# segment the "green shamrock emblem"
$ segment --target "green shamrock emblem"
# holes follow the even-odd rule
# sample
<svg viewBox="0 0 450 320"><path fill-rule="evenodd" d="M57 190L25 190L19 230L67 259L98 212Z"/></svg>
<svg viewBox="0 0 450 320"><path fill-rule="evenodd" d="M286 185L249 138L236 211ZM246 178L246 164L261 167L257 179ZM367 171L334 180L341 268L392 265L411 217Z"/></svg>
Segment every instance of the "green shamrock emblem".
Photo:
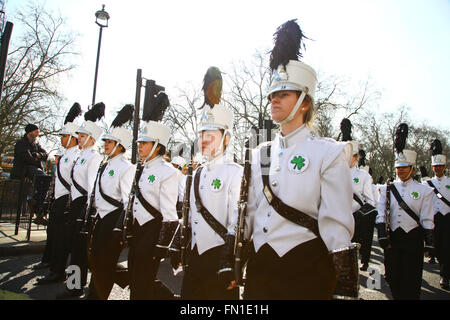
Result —
<svg viewBox="0 0 450 320"><path fill-rule="evenodd" d="M213 189L220 189L221 183L221 181L220 180L216 178L217 179L213 180L211 185L215 188Z"/></svg>
<svg viewBox="0 0 450 320"><path fill-rule="evenodd" d="M419 193L417 192L412 192L411 194L414 199L418 199L419 195Z"/></svg>
<svg viewBox="0 0 450 320"><path fill-rule="evenodd" d="M303 157L299 156L295 156L291 161L290 163L294 164L294 169L296 169L301 170L305 165L305 159Z"/></svg>
<svg viewBox="0 0 450 320"><path fill-rule="evenodd" d="M85 159L81 159L81 163L82 165L85 161Z"/></svg>
<svg viewBox="0 0 450 320"><path fill-rule="evenodd" d="M356 183L359 183L359 178L356 177L352 180Z"/></svg>
<svg viewBox="0 0 450 320"><path fill-rule="evenodd" d="M67 156L64 160L64 162L66 162L67 164L68 160L68 159Z"/></svg>
<svg viewBox="0 0 450 320"><path fill-rule="evenodd" d="M111 176L115 175L114 174L114 170L111 170L107 173Z"/></svg>
<svg viewBox="0 0 450 320"><path fill-rule="evenodd" d="M154 175L150 175L148 178L149 182L153 183L155 180L155 176Z"/></svg>
<svg viewBox="0 0 450 320"><path fill-rule="evenodd" d="M444 186L448 189L450 189L450 185L448 185Z"/></svg>

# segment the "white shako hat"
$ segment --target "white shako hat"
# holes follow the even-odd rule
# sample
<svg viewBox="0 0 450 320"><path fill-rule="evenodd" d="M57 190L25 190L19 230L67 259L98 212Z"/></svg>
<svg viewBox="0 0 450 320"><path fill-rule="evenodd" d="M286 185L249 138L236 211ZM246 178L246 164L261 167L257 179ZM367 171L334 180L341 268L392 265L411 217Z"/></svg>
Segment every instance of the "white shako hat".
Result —
<svg viewBox="0 0 450 320"><path fill-rule="evenodd" d="M137 142L156 142L162 145L167 148L167 145L171 135L171 131L168 126L156 121L149 121L144 124L144 126L139 135Z"/></svg>
<svg viewBox="0 0 450 320"><path fill-rule="evenodd" d="M102 102L96 104L89 110L84 114L85 121L83 123L77 130L76 133L82 133L87 134L92 137L97 142L104 130L96 123L104 116L105 110L105 104Z"/></svg>
<svg viewBox="0 0 450 320"><path fill-rule="evenodd" d="M60 130L59 135L69 135L74 137L77 138L77 134L76 132L79 126L78 125L74 123L74 120L82 114L82 111L79 103L75 102L69 111L65 119L63 128Z"/></svg>
<svg viewBox="0 0 450 320"><path fill-rule="evenodd" d="M174 158L173 156L171 163L174 164L179 165L177 166L183 167L186 163L186 162L184 158L180 156L175 156Z"/></svg>
<svg viewBox="0 0 450 320"><path fill-rule="evenodd" d="M119 111L116 117L113 121L110 128L104 135L101 140L111 140L115 141L126 149L130 148L132 144L133 136L130 130L125 127L125 123L133 121L134 105L127 104Z"/></svg>
<svg viewBox="0 0 450 320"><path fill-rule="evenodd" d="M402 167L411 166L415 167L416 163L417 153L412 150L404 149L406 144L406 140L408 135L408 125L405 123L401 123L397 128L395 134L394 144L395 152L395 167Z"/></svg>
<svg viewBox="0 0 450 320"><path fill-rule="evenodd" d="M440 140L436 139L432 141L431 146L432 156L431 158L432 166L441 165L446 165L446 155L443 154L442 147Z"/></svg>
<svg viewBox="0 0 450 320"><path fill-rule="evenodd" d="M288 122L293 118L307 94L312 99L312 108L314 107L315 97L315 92L317 84L317 74L313 68L298 60L303 56L300 52L301 47L306 48L303 41L305 37L295 19L288 21L279 27L274 35L274 39L275 43L270 56L270 67L272 71L272 82L269 89L268 97L275 92L285 90L292 90L301 92L299 99L290 114L278 124L283 124Z"/></svg>

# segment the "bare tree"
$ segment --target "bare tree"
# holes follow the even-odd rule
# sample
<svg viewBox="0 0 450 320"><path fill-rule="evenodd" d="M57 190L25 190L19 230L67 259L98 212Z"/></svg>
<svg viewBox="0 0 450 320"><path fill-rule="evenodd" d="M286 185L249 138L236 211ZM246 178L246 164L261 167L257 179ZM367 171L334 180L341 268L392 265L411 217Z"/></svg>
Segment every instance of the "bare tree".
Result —
<svg viewBox="0 0 450 320"><path fill-rule="evenodd" d="M0 134L2 138L0 142L0 153L7 153L12 151L15 142L24 132L24 126L28 123L37 123L43 136L48 138L57 131L60 120L65 113L60 107L63 100L58 90L58 81L60 76L67 73L75 67L70 58L77 54L72 50L75 39L74 34L66 29L64 19L45 10L41 5L29 2L16 13L15 25L21 25L22 33L13 35L11 49L8 58L5 75L4 88L1 99L0 128Z"/></svg>

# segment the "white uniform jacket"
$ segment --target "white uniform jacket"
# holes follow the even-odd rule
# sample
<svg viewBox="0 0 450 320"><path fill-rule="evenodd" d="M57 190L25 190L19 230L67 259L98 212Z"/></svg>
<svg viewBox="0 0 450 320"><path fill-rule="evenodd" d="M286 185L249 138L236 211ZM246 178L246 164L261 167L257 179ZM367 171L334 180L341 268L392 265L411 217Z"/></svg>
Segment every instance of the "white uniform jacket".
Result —
<svg viewBox="0 0 450 320"><path fill-rule="evenodd" d="M127 206L135 171L135 165L131 164L131 162L126 159L124 154L120 154L115 157L107 161L107 165L101 176L97 181L95 188L95 207L100 218L104 217L109 213L117 209L117 208L108 202L101 196L99 188L100 181L103 193L114 199L122 202L125 209Z"/></svg>
<svg viewBox="0 0 450 320"><path fill-rule="evenodd" d="M186 180L187 176L182 173L181 171L177 170L178 180L178 201L182 202L184 200L184 196L186 184Z"/></svg>
<svg viewBox="0 0 450 320"><path fill-rule="evenodd" d="M443 176L440 178L435 177L430 180L446 200L450 201L450 178L445 176ZM435 215L438 211L439 212L443 215L449 214L450 212L450 207L437 197L433 190L433 211ZM427 182L423 183L428 186L429 186Z"/></svg>
<svg viewBox="0 0 450 320"><path fill-rule="evenodd" d="M94 151L92 146L87 148L80 151L77 161L75 163L73 170L73 178L83 189L87 191L87 198L89 199L90 195L93 190L94 183L100 166L100 164L103 158L98 152ZM71 191L72 201L83 195L77 190L77 189L74 185L72 185Z"/></svg>
<svg viewBox="0 0 450 320"><path fill-rule="evenodd" d="M221 155L213 160L202 165L203 167L199 181L199 194L204 207L227 229L229 234L234 234L237 220L237 203L239 199L240 190L240 186L243 170L241 166L225 155ZM224 240L213 230L203 218L196 205L194 187L195 174L197 173L198 167L193 173L190 194L190 221L192 232L192 236L191 249L197 244L199 255L210 249L224 244Z"/></svg>
<svg viewBox="0 0 450 320"><path fill-rule="evenodd" d="M360 200L364 203L368 203L375 207L376 203L374 197L372 186L372 177L365 171L358 168L355 166L350 168L351 176L351 180L353 193L357 195ZM361 205L357 201L353 199L352 202L352 212L354 212L361 208Z"/></svg>
<svg viewBox="0 0 450 320"><path fill-rule="evenodd" d="M352 190L349 163L351 156L351 145L326 138L316 137L307 127L303 125L284 138L278 133L272 142L270 162L271 162L269 180L270 186L276 196L287 205L297 209L309 215L318 221L320 235L329 251L349 246L354 232L354 219L352 213ZM252 236L256 252L262 246L267 243L282 257L293 248L316 237L313 232L282 217L269 204L263 192L263 184L260 165L261 159L260 146L252 151L252 167L249 191L248 214L249 231Z"/></svg>
<svg viewBox="0 0 450 320"><path fill-rule="evenodd" d="M60 157L59 162L59 166L61 175L64 180L72 187L71 171L74 164L78 156L79 152L78 146L73 147L65 150L64 154ZM55 199L59 198L70 193L70 190L67 190L66 187L62 184L57 176L55 179Z"/></svg>
<svg viewBox="0 0 450 320"><path fill-rule="evenodd" d="M178 194L178 181L177 170L160 156L159 156L145 163L142 174L138 182L141 193L145 200L154 208L162 214L163 221L178 220L178 216L176 210L176 206ZM154 218L145 208L138 199L136 196L133 205L133 214L140 226L144 225L147 222L154 219Z"/></svg>
<svg viewBox="0 0 450 320"><path fill-rule="evenodd" d="M420 224L426 229L434 229L433 217L434 215L432 205L432 188L418 182L413 179L409 179L406 183L398 179L393 183L404 201L419 218ZM391 191L390 198L390 228L393 232L398 228L403 229L406 233L419 226L414 219L409 216L399 205ZM386 209L386 184L380 187L381 192L378 207L378 214L376 219L376 223L386 223L386 219L385 215Z"/></svg>

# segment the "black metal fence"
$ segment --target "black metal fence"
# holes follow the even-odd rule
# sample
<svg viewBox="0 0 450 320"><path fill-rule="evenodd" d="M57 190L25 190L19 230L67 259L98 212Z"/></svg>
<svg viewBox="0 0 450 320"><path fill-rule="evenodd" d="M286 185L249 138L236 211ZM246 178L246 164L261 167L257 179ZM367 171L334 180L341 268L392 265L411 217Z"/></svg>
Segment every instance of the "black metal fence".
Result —
<svg viewBox="0 0 450 320"><path fill-rule="evenodd" d="M48 180L50 180L50 185L53 187L48 188L47 194L41 208L43 217L47 217L53 198L53 194L54 176L38 176L32 181L27 179L21 180L10 179L4 180L0 180L0 222L15 223L15 235L19 233L19 228L27 230L27 241L30 240L31 231L45 229L46 225L36 224L33 223L33 217L35 213L30 210L31 207L29 203L36 191L36 183L42 183L41 179L45 179L48 187Z"/></svg>

